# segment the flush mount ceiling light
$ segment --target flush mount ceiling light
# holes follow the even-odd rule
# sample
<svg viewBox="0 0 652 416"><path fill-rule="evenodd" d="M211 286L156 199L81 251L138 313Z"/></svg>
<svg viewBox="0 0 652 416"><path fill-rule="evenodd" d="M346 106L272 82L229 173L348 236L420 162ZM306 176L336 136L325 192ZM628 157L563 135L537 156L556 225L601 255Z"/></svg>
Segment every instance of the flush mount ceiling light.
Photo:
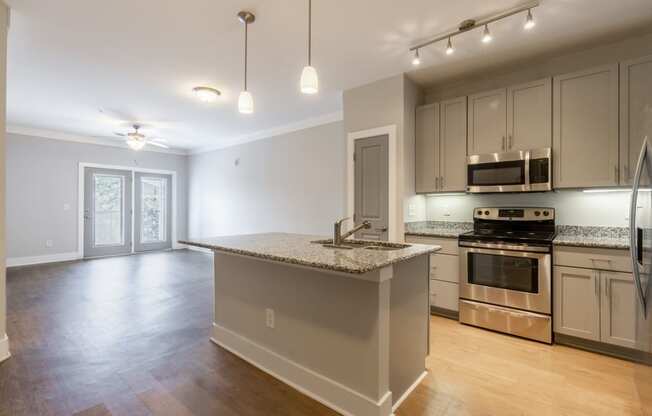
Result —
<svg viewBox="0 0 652 416"><path fill-rule="evenodd" d="M238 19L243 23L245 28L244 47L244 89L240 94L238 102L238 108L240 113L245 114L250 114L254 112L254 103L253 98L247 87L248 44L248 25L255 21L255 15L247 11L242 11L238 13Z"/></svg>
<svg viewBox="0 0 652 416"><path fill-rule="evenodd" d="M193 88L193 91L198 99L203 102L214 102L222 93L218 90L210 87L201 86Z"/></svg>
<svg viewBox="0 0 652 416"><path fill-rule="evenodd" d="M474 19L467 19L460 23L456 29L437 35L427 40L425 40L409 48L410 52L418 53L418 50L430 45L447 39L447 45L445 51L447 55L451 55L454 51L451 38L477 28L484 27L482 39L482 43L489 43L493 39L488 27L489 24L523 12L527 11L526 21L523 28L530 30L535 24L531 10L539 6L539 0L532 0L515 7L489 17L476 20Z"/></svg>
<svg viewBox="0 0 652 416"><path fill-rule="evenodd" d="M317 72L315 68L311 64L311 32L312 0L308 0L308 65L303 68L300 80L300 89L303 94L316 94L319 90L319 82Z"/></svg>

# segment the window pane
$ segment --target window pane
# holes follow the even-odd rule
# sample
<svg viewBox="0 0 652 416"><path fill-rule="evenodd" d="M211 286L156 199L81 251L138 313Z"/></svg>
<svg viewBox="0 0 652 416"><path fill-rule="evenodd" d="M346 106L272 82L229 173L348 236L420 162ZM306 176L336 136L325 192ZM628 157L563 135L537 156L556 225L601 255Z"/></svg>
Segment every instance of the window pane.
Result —
<svg viewBox="0 0 652 416"><path fill-rule="evenodd" d="M124 185L122 176L94 174L94 241L96 246L107 245L124 245L123 224L123 214L122 210L123 202L123 191Z"/></svg>
<svg viewBox="0 0 652 416"><path fill-rule="evenodd" d="M163 178L149 177L143 177L141 180L141 238L142 243L164 242L167 240L166 231L167 180Z"/></svg>

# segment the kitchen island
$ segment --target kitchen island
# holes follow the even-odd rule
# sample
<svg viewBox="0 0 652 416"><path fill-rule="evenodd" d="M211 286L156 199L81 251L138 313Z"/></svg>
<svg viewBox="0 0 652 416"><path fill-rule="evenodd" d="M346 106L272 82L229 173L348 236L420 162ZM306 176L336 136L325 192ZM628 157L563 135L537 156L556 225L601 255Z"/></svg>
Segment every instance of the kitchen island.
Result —
<svg viewBox="0 0 652 416"><path fill-rule="evenodd" d="M436 246L371 242L346 242L347 248L325 247L319 237L284 233L270 233L180 241L184 244L213 250L215 268L213 342L327 406L345 415L366 416L388 416L424 377L429 338L429 255L440 248Z"/></svg>

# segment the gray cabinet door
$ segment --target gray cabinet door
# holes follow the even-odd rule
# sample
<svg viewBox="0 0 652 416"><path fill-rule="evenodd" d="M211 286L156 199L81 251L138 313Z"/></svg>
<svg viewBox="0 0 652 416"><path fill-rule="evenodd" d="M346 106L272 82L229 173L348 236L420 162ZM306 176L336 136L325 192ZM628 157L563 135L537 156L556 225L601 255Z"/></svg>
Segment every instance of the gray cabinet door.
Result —
<svg viewBox="0 0 652 416"><path fill-rule="evenodd" d="M472 95L468 97L468 150L469 154L476 154L497 153L506 151L507 132L506 113L506 89L499 89L478 94Z"/></svg>
<svg viewBox="0 0 652 416"><path fill-rule="evenodd" d="M415 188L417 193L422 193L437 192L439 187L440 166L439 165L439 104L431 104L417 108L416 113L415 152Z"/></svg>
<svg viewBox="0 0 652 416"><path fill-rule="evenodd" d="M619 175L618 162L619 164L618 65L614 64L555 77L553 83L553 148L554 182L556 188L573 188L611 186L618 185Z"/></svg>
<svg viewBox="0 0 652 416"><path fill-rule="evenodd" d="M600 271L602 283L601 320L601 341L612 344L630 348L636 348L636 336L637 302L632 274L626 273Z"/></svg>
<svg viewBox="0 0 652 416"><path fill-rule="evenodd" d="M440 133L439 137L440 145L439 159L440 173L440 180L439 187L441 191L449 192L466 190L466 174L467 138L467 97L460 97L446 101L440 102Z"/></svg>
<svg viewBox="0 0 652 416"><path fill-rule="evenodd" d="M645 57L620 63L620 149L621 185L631 185L638 157L642 146L643 139L646 135L652 140L652 55Z"/></svg>
<svg viewBox="0 0 652 416"><path fill-rule="evenodd" d="M600 341L600 289L599 272L589 269L556 266L554 270L554 296L553 300L554 310L554 332L596 341Z"/></svg>
<svg viewBox="0 0 652 416"><path fill-rule="evenodd" d="M170 249L172 245L172 177L169 175L135 172L134 217L134 250L138 252L156 250Z"/></svg>
<svg viewBox="0 0 652 416"><path fill-rule="evenodd" d="M132 222L131 218L132 208L132 172L112 169L84 168L84 257L96 257L128 254L132 252Z"/></svg>
<svg viewBox="0 0 652 416"><path fill-rule="evenodd" d="M550 78L543 79L510 87L507 90L507 147L508 151L517 150L523 150L543 148L548 148L552 146L552 83Z"/></svg>
<svg viewBox="0 0 652 416"><path fill-rule="evenodd" d="M356 238L379 240L388 240L388 210L389 206L388 185L388 135L355 140L355 170L354 175L355 205L354 212L356 225L364 221L371 222L371 228L362 230L356 234Z"/></svg>

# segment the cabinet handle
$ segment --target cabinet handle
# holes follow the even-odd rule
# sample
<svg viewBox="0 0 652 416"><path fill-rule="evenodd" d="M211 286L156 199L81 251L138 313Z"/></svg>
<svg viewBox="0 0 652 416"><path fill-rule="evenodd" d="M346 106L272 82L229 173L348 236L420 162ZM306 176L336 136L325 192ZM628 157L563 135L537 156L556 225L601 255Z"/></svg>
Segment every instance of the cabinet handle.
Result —
<svg viewBox="0 0 652 416"><path fill-rule="evenodd" d="M610 291L610 281L608 278L604 280L606 285L605 290L605 297L608 298L611 296Z"/></svg>
<svg viewBox="0 0 652 416"><path fill-rule="evenodd" d="M439 190L439 177L435 177L435 189L438 190Z"/></svg>
<svg viewBox="0 0 652 416"><path fill-rule="evenodd" d="M614 180L617 184L618 182L619 171L618 166L614 166Z"/></svg>
<svg viewBox="0 0 652 416"><path fill-rule="evenodd" d="M623 175L625 179L630 179L629 168L628 164L623 167Z"/></svg>
<svg viewBox="0 0 652 416"><path fill-rule="evenodd" d="M511 133L508 137L508 149L510 149L511 150L513 146L513 141Z"/></svg>
<svg viewBox="0 0 652 416"><path fill-rule="evenodd" d="M506 150L506 139L503 135L502 140L502 147L501 147L503 151Z"/></svg>
<svg viewBox="0 0 652 416"><path fill-rule="evenodd" d="M444 185L444 177L442 177L444 176L440 177L440 186L442 189L443 191Z"/></svg>

